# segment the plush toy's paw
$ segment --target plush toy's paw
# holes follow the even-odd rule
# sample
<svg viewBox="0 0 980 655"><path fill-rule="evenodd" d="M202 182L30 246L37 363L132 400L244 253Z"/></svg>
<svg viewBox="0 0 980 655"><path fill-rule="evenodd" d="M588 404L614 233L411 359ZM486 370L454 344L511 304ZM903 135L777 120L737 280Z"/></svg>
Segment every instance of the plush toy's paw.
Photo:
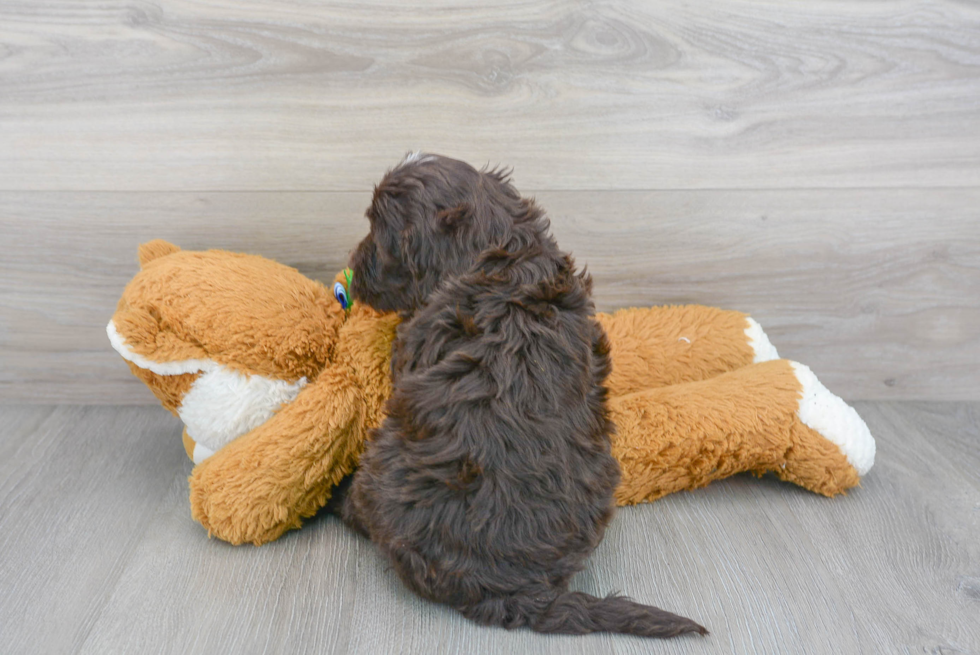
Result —
<svg viewBox="0 0 980 655"><path fill-rule="evenodd" d="M855 410L827 389L807 366L794 362L789 362L801 388L795 424L792 429L792 447L787 451L783 465L774 471L778 476L824 495L832 496L858 484L861 477L873 467L876 445L868 427Z"/></svg>
<svg viewBox="0 0 980 655"><path fill-rule="evenodd" d="M275 540L288 530L301 527L302 519L291 494L278 492L273 481L262 481L262 472L256 471L252 481L258 484L241 484L249 476L247 471L242 471L229 485L227 469L221 468L208 468L206 462L193 470L190 480L190 501L192 517L208 530L208 534L235 545L249 543L260 545ZM325 485L322 490L307 490L307 500L319 507L325 503L328 489Z"/></svg>
<svg viewBox="0 0 980 655"><path fill-rule="evenodd" d="M622 478L615 496L620 505L648 501L679 490L696 488L740 472L771 473L816 493L831 496L857 485L874 461L874 441L865 424L853 409L826 389L807 368L786 360L772 360L748 366L708 379L609 398L610 415L617 428L612 440L612 452L620 463Z"/></svg>
<svg viewBox="0 0 980 655"><path fill-rule="evenodd" d="M856 410L828 390L808 367L797 362L790 362L802 386L802 395L798 412L798 416L803 423L837 445L850 463L861 477L873 467L876 445L868 427Z"/></svg>
<svg viewBox="0 0 980 655"><path fill-rule="evenodd" d="M757 363L780 359L776 349L772 344L760 324L751 317L746 316L746 321L748 325L744 332L746 336L749 346L752 350L753 354L753 363Z"/></svg>

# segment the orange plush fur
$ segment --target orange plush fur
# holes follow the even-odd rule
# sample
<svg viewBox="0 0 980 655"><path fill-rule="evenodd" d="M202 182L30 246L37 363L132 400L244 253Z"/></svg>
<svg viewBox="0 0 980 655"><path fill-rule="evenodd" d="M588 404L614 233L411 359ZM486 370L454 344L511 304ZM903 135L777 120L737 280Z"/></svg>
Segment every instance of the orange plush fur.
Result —
<svg viewBox="0 0 980 655"><path fill-rule="evenodd" d="M353 470L370 430L380 423L390 389L389 360L398 319L357 304L346 313L326 288L285 266L260 257L216 251L188 252L160 240L140 247L141 272L127 285L108 330L114 346L167 408L185 420L184 444L197 464L190 478L192 515L213 535L232 543L267 543L311 516L326 503L335 484ZM617 428L611 448L623 471L616 498L620 506L648 501L740 472L769 473L829 497L856 485L873 460L875 443L855 411L825 390L805 367L776 357L766 340L761 348L748 334L752 323L745 314L698 306L629 309L597 316L611 338L613 370L608 380L611 416ZM208 435L209 444L198 443L198 435Z"/></svg>

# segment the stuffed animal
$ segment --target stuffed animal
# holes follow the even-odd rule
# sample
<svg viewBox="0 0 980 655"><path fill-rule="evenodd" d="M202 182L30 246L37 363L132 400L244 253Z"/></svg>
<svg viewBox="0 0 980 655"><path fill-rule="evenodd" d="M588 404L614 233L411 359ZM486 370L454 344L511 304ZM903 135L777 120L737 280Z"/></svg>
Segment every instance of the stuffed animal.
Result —
<svg viewBox="0 0 980 655"><path fill-rule="evenodd" d="M139 247L141 270L126 288L106 331L113 346L164 405L184 422L184 446L196 465L189 479L192 514L212 535L234 544L270 542L317 512L328 500L335 485L353 470L370 430L381 422L390 391L390 351L400 318L347 300L348 276L339 273L331 290L288 267L261 257L220 251L190 252L160 240ZM623 473L615 498L620 506L649 501L676 491L696 488L739 472L770 473L817 493L832 497L856 485L873 464L876 443L856 411L826 389L806 366L780 359L758 323L744 314L695 305L622 310L597 316L610 337L613 368L608 381L610 415L617 427L611 447Z"/></svg>

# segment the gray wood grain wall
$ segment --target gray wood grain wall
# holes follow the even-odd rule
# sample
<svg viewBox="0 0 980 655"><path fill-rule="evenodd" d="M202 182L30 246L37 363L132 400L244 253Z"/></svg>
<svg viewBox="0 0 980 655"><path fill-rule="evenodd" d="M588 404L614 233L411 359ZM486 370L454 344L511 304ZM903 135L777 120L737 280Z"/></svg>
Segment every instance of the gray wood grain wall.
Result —
<svg viewBox="0 0 980 655"><path fill-rule="evenodd" d="M103 330L124 284L136 272L135 247L160 236L188 248L221 247L272 256L322 280L331 276L366 229L362 216L372 183L406 151L421 147L472 161L513 165L518 188L536 196L552 215L558 239L594 272L600 309L687 301L749 311L765 326L782 355L808 363L831 389L850 399L980 399L980 6L965 2L775 3L747 0L710 6L684 2L492 2L455 9L430 3L313 4L299 0L242 0L79 3L6 0L0 1L0 402L153 403L108 346Z"/></svg>

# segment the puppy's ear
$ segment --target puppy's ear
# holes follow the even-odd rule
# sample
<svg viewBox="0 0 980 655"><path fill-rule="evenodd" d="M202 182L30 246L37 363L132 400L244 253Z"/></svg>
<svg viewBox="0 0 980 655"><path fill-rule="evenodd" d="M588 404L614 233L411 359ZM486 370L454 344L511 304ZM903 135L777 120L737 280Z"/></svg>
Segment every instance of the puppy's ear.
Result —
<svg viewBox="0 0 980 655"><path fill-rule="evenodd" d="M436 223L440 230L447 231L452 231L469 220L473 213L473 207L468 203L463 203L458 206L440 211L436 215Z"/></svg>

